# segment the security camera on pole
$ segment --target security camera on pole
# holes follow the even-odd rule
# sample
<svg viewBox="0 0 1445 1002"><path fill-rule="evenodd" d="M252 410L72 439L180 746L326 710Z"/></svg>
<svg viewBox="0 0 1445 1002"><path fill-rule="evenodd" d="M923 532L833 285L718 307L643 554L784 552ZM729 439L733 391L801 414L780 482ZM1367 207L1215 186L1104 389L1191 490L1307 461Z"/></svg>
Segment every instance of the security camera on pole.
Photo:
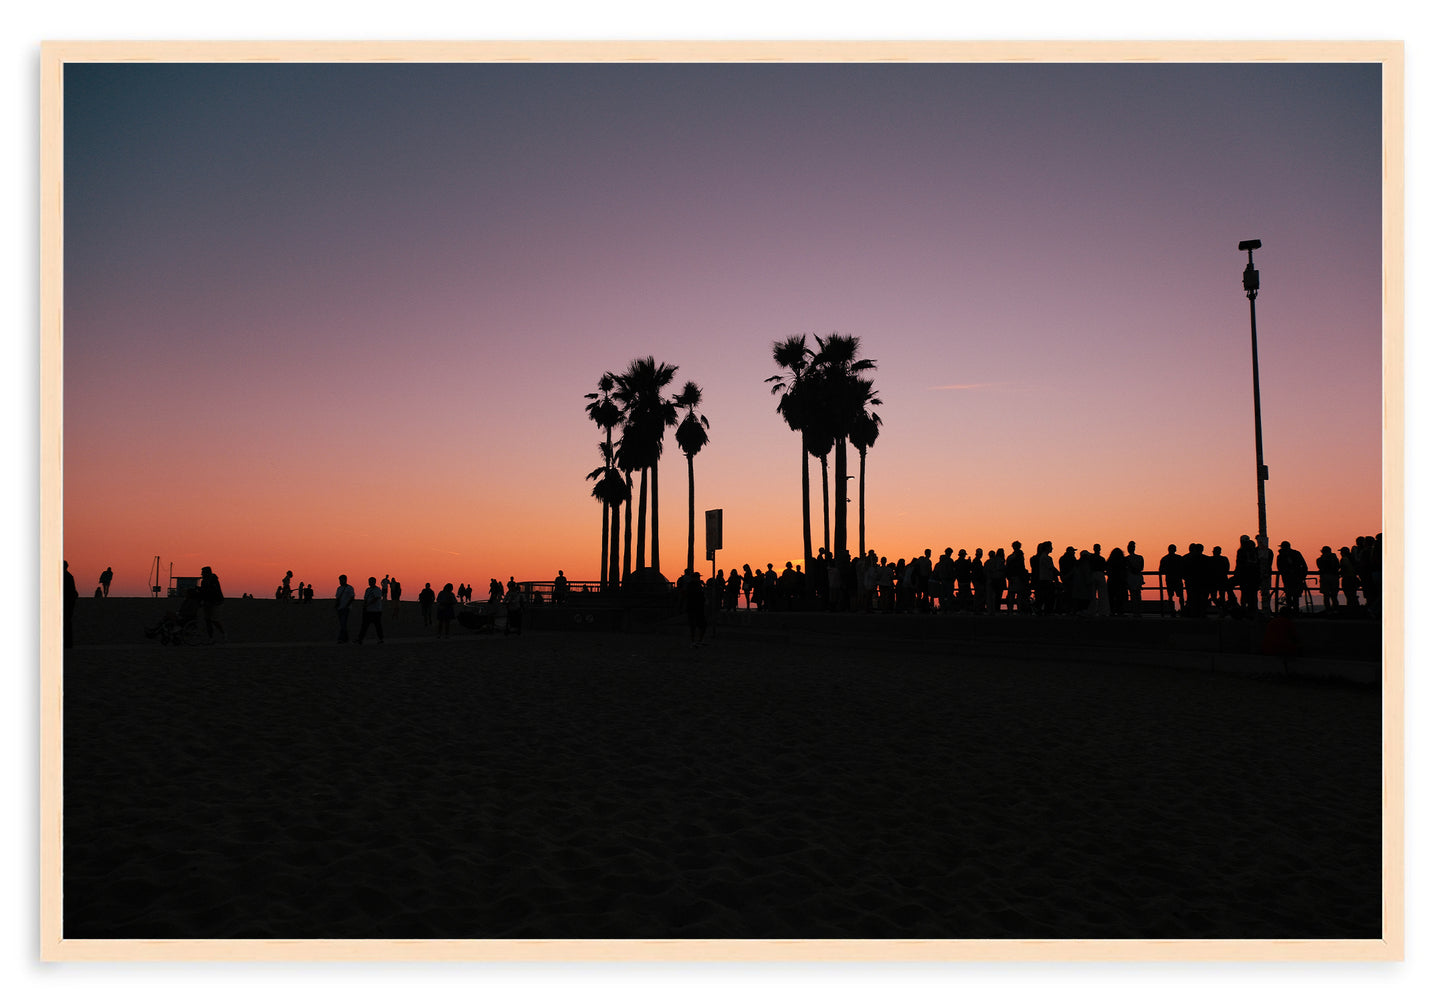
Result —
<svg viewBox="0 0 1445 1002"><path fill-rule="evenodd" d="M1253 250L1261 248L1261 240L1240 241L1237 249L1248 252L1248 262L1243 274L1243 285L1250 305L1251 345L1253 373L1254 415L1258 511L1258 554L1261 566L1261 587L1263 600L1267 608L1272 586L1268 556L1268 540L1266 514L1265 482L1268 478L1268 470L1263 457L1255 302L1259 289L1259 273L1253 263Z"/></svg>

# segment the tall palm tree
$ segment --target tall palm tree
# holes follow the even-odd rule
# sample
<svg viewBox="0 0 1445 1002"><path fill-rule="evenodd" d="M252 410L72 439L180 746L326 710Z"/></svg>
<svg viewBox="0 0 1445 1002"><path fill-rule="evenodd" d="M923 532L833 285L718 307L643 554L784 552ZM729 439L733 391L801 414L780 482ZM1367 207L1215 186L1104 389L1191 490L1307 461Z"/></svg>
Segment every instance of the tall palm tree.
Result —
<svg viewBox="0 0 1445 1002"><path fill-rule="evenodd" d="M860 373L874 368L874 360L857 358L861 342L856 336L833 333L826 338L815 338L818 343L810 370L818 380L820 399L817 417L834 445L834 494L833 559L842 562L847 549L847 498L846 493L848 436L860 405L856 395L855 382Z"/></svg>
<svg viewBox="0 0 1445 1002"><path fill-rule="evenodd" d="M819 459L821 472L820 481L822 497L823 530L824 550L830 537L830 525L831 511L829 501L829 480L828 475L829 459L834 443L831 436L821 422L814 418L802 435L807 454ZM805 554L804 568L811 567L816 555L810 552ZM816 407L816 394L811 387L805 387L806 395L815 398L807 407Z"/></svg>
<svg viewBox="0 0 1445 1002"><path fill-rule="evenodd" d="M661 457L663 440L666 429L675 426L678 420L676 405L662 393L676 374L677 366L658 362L649 356L633 360L625 372L614 377L617 387L617 397L626 414L622 438L632 439L640 457L645 459L639 503L638 568L644 566L647 474L651 473L652 513L651 566L656 571L660 565L658 465Z"/></svg>
<svg viewBox="0 0 1445 1002"><path fill-rule="evenodd" d="M865 517L866 461L867 452L876 442L882 422L876 410L869 410L881 405L882 401L875 394L873 380L860 378L856 380L854 389L857 405L854 420L849 432L849 441L859 452L858 519L859 556L866 556Z"/></svg>
<svg viewBox="0 0 1445 1002"><path fill-rule="evenodd" d="M634 493L633 474L646 470L646 454L640 447L640 438L628 435L624 430L617 447L615 460L619 471L623 474L626 488L625 507L623 522L624 537L621 555L623 562L620 581L627 580L632 572L632 500ZM614 553L613 567L616 568L616 554ZM639 499L640 507L644 499Z"/></svg>
<svg viewBox="0 0 1445 1002"><path fill-rule="evenodd" d="M615 382L611 374L605 374L599 379L597 391L584 395L589 402L585 408L588 415L606 434L604 446L604 467L611 468L614 464L613 429L621 423L623 415L613 398ZM611 506L604 502L602 513L602 547L599 580L606 581L608 562L608 522Z"/></svg>
<svg viewBox="0 0 1445 1002"><path fill-rule="evenodd" d="M812 548L810 510L809 450L804 431L810 420L802 388L802 380L813 357L805 336L800 334L772 344L772 356L775 363L786 371L787 375L777 374L765 380L772 384L772 393L780 398L776 409L790 429L799 433L802 440L801 458L803 555L811 560Z"/></svg>
<svg viewBox="0 0 1445 1002"><path fill-rule="evenodd" d="M621 514L619 510L624 502L630 503L630 487L618 468L609 443L600 443L599 448L603 453L606 462L588 474L588 479L596 480L592 492L593 497L611 510L611 530L610 545L605 535L608 530L608 522L604 520L603 529L604 533L603 548L604 554L610 553L610 567L604 566L601 581L605 587L616 588L619 582L619 536L621 525Z"/></svg>
<svg viewBox="0 0 1445 1002"><path fill-rule="evenodd" d="M681 392L674 397L673 402L678 408L685 408L687 412L678 425L675 434L676 443L686 456L688 469L688 525L687 570L690 575L694 568L695 544L695 501L694 458L708 442L708 419L695 411L701 400L701 390L695 382L687 381Z"/></svg>

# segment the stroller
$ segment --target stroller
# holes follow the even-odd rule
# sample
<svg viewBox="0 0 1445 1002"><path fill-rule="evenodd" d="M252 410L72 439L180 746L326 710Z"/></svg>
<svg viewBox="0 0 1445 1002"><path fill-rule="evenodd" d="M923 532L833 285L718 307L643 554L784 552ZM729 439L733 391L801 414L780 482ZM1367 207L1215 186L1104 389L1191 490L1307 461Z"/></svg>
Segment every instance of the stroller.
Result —
<svg viewBox="0 0 1445 1002"><path fill-rule="evenodd" d="M158 623L144 630L147 639L158 639L162 645L202 645L210 642L199 619L200 598L198 589L192 588L187 591L179 609L166 613Z"/></svg>

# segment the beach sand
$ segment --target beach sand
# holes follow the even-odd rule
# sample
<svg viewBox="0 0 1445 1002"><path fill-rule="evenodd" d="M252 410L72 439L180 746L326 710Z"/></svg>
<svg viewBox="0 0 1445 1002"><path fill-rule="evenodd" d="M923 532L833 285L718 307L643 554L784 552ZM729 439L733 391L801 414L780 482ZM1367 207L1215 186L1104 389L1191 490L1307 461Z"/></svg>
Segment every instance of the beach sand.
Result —
<svg viewBox="0 0 1445 1002"><path fill-rule="evenodd" d="M897 641L758 638L726 628L707 648L690 648L681 622L648 634L534 633L433 639L422 630L365 648L257 630L250 641L181 649L134 642L83 645L65 652L63 930L66 938L1373 938L1381 936L1381 708L1379 687L1067 660L988 659Z"/></svg>

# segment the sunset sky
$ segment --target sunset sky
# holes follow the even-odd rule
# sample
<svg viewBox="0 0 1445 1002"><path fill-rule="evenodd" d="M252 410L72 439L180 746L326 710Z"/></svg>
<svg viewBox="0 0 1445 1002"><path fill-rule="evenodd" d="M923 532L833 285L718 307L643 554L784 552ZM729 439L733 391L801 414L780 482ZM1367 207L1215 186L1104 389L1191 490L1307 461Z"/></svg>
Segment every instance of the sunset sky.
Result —
<svg viewBox="0 0 1445 1002"><path fill-rule="evenodd" d="M801 559L798 440L773 410L771 342L799 332L855 334L873 359L884 427L867 463L867 547L893 559L948 547L1138 545L1152 569L1168 543L1227 547L1257 527L1248 313L1238 241L1258 237L1260 369L1271 536L1307 553L1381 530L1381 79L1372 65L68 65L65 75L65 554L84 594L110 564L119 594L143 594L152 557L183 575L213 564L230 594L270 594L286 569L329 595L338 573L400 577L411 599L423 583L598 576L600 513L587 481L601 436L582 409L600 374L651 354L700 384L713 442L697 458L697 506L726 512L721 569ZM674 578L686 562L686 462L669 439L661 470L663 571ZM814 465L814 542L823 543Z"/></svg>

